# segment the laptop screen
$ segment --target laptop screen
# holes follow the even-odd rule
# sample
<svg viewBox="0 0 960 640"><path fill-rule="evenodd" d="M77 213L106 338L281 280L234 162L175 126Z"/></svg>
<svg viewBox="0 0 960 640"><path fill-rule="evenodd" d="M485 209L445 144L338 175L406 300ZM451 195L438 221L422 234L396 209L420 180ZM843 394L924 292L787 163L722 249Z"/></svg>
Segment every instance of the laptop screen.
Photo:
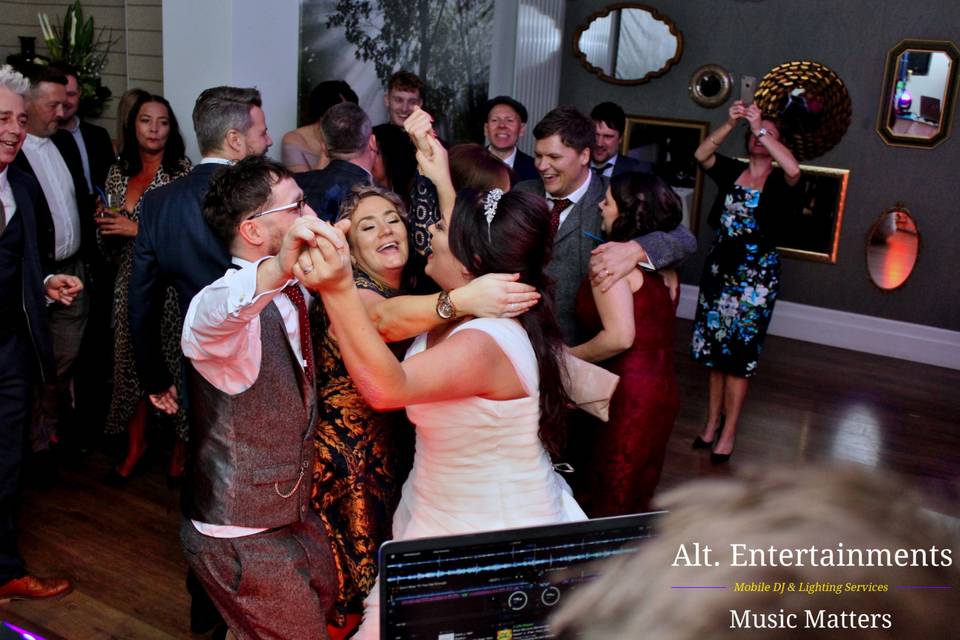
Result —
<svg viewBox="0 0 960 640"><path fill-rule="evenodd" d="M598 576L597 561L631 552L645 539L653 536L653 527L661 512L657 512L530 528L385 543L380 551L381 638L388 640L534 640L550 637L545 620L576 588Z"/></svg>

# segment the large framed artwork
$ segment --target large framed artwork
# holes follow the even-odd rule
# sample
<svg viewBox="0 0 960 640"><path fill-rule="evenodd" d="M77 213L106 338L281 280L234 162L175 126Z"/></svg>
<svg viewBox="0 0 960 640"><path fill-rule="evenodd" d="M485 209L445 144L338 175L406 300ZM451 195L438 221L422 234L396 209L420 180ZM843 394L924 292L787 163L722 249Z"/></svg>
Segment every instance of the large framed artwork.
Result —
<svg viewBox="0 0 960 640"><path fill-rule="evenodd" d="M798 210L791 213L786 237L779 249L785 256L833 264L837 262L838 247L850 170L800 164L803 196Z"/></svg>
<svg viewBox="0 0 960 640"><path fill-rule="evenodd" d="M426 107L435 118L440 134L452 142L468 140L482 141L482 110L487 98L490 65L494 0L420 0L413 2L402 0L301 0L301 17L299 88L301 106L313 87L325 80L345 79L359 96L361 104L376 125L387 120L383 100L384 85L393 72L402 69L415 73L427 83Z"/></svg>
<svg viewBox="0 0 960 640"><path fill-rule="evenodd" d="M692 120L628 115L621 151L625 155L640 161L645 169L663 178L680 197L683 205L683 223L695 236L698 228L703 175L699 170L693 153L705 138L709 130L709 122Z"/></svg>

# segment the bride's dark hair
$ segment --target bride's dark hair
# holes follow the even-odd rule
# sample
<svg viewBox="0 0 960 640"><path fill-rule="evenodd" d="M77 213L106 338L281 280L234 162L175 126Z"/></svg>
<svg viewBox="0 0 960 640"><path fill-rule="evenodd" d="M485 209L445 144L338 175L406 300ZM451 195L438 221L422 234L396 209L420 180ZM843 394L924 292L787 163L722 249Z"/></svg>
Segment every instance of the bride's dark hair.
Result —
<svg viewBox="0 0 960 640"><path fill-rule="evenodd" d="M484 202L488 192L461 190L457 196L449 227L449 246L453 255L475 276L491 273L519 273L520 281L536 288L542 296L538 304L517 318L527 333L537 357L540 382L540 439L549 453L557 457L564 440L565 415L569 400L563 385L562 337L553 313L552 285L544 270L552 255L553 239L549 210L543 197L519 192L504 193L496 206L495 214L489 226L485 215Z"/></svg>

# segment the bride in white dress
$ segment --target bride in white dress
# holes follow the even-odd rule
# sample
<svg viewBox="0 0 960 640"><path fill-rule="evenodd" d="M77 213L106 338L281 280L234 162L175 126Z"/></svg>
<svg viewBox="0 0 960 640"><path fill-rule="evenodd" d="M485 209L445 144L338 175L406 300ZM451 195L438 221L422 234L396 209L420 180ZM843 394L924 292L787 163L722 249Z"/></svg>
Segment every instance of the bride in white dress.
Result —
<svg viewBox="0 0 960 640"><path fill-rule="evenodd" d="M346 244L339 250L320 237L317 246L294 270L302 282L321 294L344 360L357 387L372 406L379 409L405 408L416 429L416 456L394 518L393 537L402 539L541 525L587 519L564 480L554 471L550 456L558 448L566 402L559 362L562 344L547 294L532 310L516 319L457 319L417 338L400 364L371 324L353 282ZM425 272L447 291L488 272L520 273L520 281L545 290L543 271L552 247L548 207L542 197L496 190L483 194L466 192L458 195L448 228L443 220L430 227L432 252ZM365 602L364 621L355 638L379 638L379 600L377 584Z"/></svg>

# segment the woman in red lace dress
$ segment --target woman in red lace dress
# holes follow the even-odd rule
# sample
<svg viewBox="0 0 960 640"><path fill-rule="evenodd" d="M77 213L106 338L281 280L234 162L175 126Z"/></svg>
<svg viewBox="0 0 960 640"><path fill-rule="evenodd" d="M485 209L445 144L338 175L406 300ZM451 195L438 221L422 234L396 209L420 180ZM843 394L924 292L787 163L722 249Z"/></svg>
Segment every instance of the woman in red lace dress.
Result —
<svg viewBox="0 0 960 640"><path fill-rule="evenodd" d="M609 422L604 423L585 416L572 432L584 456L576 462L575 496L591 518L647 511L661 473L667 443L677 415L679 404L673 358L676 305L660 275L637 268L604 293L585 279L576 298L577 317L582 327L596 334L592 339L571 349L572 354L602 366L622 377L611 401ZM607 241L624 241L654 231L670 231L682 220L682 206L676 194L659 177L638 173L626 173L613 177L599 211Z"/></svg>

